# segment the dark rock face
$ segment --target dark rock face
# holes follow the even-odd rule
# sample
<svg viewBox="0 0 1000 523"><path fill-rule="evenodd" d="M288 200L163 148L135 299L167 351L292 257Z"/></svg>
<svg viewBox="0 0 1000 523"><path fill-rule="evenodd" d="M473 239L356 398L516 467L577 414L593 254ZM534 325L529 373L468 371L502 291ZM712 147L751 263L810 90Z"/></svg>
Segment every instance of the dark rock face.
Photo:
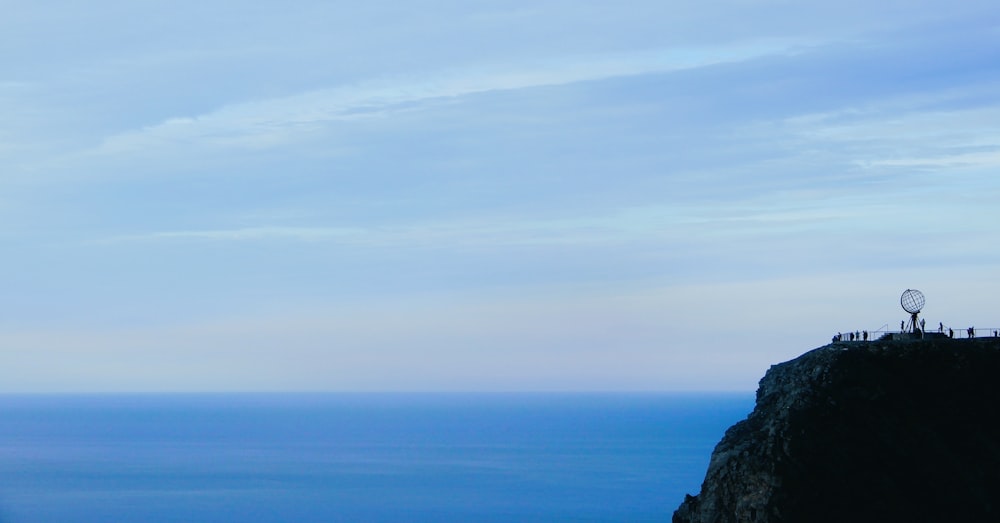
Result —
<svg viewBox="0 0 1000 523"><path fill-rule="evenodd" d="M672 518L675 523L785 522L1000 521L1000 338L836 343L813 350L794 360L772 367L760 382L755 408L748 418L730 428L715 449L699 496L687 496Z"/></svg>

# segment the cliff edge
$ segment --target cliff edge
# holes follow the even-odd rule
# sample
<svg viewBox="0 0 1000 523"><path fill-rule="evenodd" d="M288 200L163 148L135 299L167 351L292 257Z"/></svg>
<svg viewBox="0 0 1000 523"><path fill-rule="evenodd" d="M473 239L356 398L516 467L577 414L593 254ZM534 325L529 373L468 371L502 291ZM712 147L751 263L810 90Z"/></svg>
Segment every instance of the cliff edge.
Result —
<svg viewBox="0 0 1000 523"><path fill-rule="evenodd" d="M1000 338L837 343L818 348L788 362L772 366L760 382L755 408L748 418L729 428L714 451L699 495L687 496L672 518L675 523L784 522L1000 521Z"/></svg>

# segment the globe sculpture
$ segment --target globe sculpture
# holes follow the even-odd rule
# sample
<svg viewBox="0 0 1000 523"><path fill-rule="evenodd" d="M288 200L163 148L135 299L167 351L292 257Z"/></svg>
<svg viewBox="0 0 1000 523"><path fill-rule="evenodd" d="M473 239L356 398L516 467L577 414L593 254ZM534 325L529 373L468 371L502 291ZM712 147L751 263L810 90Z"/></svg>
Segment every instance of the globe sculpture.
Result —
<svg viewBox="0 0 1000 523"><path fill-rule="evenodd" d="M918 290L912 289L908 289L903 292L900 301L903 309L910 314L916 314L920 312L925 304L925 296Z"/></svg>
<svg viewBox="0 0 1000 523"><path fill-rule="evenodd" d="M907 331L917 334L922 338L923 334L922 330L919 325L918 315L925 304L925 297L919 290L911 289L907 289L901 294L900 302L903 309L910 314L910 320L907 326Z"/></svg>

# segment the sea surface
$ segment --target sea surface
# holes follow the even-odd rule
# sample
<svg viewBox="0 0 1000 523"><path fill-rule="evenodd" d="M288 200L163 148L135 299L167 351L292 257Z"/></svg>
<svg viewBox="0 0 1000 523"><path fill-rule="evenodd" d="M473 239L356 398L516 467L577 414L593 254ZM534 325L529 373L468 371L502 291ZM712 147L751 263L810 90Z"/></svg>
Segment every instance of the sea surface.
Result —
<svg viewBox="0 0 1000 523"><path fill-rule="evenodd" d="M734 394L296 394L0 396L0 523L108 522L125 523L270 522L666 522L687 493L697 493L711 453L727 427L746 416L753 408L753 393Z"/></svg>

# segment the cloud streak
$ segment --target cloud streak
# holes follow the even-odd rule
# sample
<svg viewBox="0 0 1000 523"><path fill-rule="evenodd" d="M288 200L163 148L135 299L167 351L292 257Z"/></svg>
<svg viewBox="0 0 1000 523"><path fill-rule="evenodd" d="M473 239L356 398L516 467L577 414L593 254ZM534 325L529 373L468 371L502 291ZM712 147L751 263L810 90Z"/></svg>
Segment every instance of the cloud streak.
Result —
<svg viewBox="0 0 1000 523"><path fill-rule="evenodd" d="M491 92L536 88L649 74L656 74L801 52L807 42L792 40L762 40L729 46L662 49L640 52L579 57L552 63L540 63L532 67L497 67L445 72L424 78L407 77L376 80L258 101L229 105L208 113L192 117L178 117L138 130L108 137L95 153L114 154L160 146L205 144L219 146L258 147L285 143L304 132L309 132L332 122L378 117L396 111L410 108L412 104Z"/></svg>
<svg viewBox="0 0 1000 523"><path fill-rule="evenodd" d="M689 242L697 239L713 241L723 238L753 237L756 242L767 236L796 234L892 211L883 205L853 203L811 209L808 203L796 205L785 202L776 210L771 202L747 202L723 205L652 206L624 208L605 215L582 215L574 218L489 220L466 218L459 222L431 222L378 226L257 226L223 229L198 229L163 231L114 236L95 242L101 244L212 242L217 243L248 243L301 242L376 247L433 247L437 248L488 247L494 249L516 246L604 246L630 243Z"/></svg>

